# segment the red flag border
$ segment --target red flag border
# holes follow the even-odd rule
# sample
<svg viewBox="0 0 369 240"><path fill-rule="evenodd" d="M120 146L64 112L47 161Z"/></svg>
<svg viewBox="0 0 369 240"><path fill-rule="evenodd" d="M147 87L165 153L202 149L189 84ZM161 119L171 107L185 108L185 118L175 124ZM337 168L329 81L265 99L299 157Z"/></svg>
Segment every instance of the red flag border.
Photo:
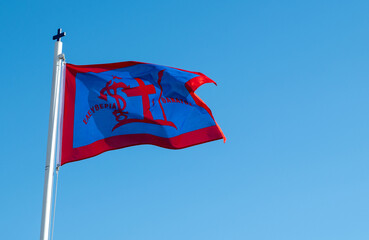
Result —
<svg viewBox="0 0 369 240"><path fill-rule="evenodd" d="M107 151L138 145L149 144L170 149L180 149L185 148L219 139L226 139L222 131L216 122L208 106L193 92L200 86L206 83L216 83L202 73L189 71L175 68L179 70L192 73L199 75L185 83L185 86L195 101L197 105L203 107L210 115L214 120L217 125L185 133L175 137L169 138L160 137L149 134L134 134L114 136L96 141L88 145L76 148L73 148L74 116L74 107L76 90L75 79L77 73L84 73L91 72L98 73L115 69L122 68L139 64L149 64L141 62L129 61L123 62L106 64L84 65L80 65L66 64L66 79L72 79L72 81L65 81L64 96L65 96L64 107L64 112L62 132L62 138L61 165L72 162L81 160L95 156ZM71 93L70 97L65 93Z"/></svg>

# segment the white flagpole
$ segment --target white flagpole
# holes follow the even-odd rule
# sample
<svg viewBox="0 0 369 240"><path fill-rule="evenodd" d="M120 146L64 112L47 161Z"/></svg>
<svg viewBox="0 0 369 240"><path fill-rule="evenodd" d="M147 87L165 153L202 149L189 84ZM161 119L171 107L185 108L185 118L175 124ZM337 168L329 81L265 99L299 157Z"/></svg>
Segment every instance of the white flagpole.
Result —
<svg viewBox="0 0 369 240"><path fill-rule="evenodd" d="M56 38L54 53L54 60L52 82L52 87L50 107L49 122L48 134L47 153L45 172L44 190L43 199L42 217L41 224L41 229L40 240L49 240L50 232L51 207L52 201L53 186L53 182L55 166L55 162L57 143L58 121L60 94L60 85L61 81L60 76L62 65L62 61L63 57L62 52L62 43L60 40L61 37L65 36L65 33L61 33L61 29L58 29L58 34L53 37L54 41Z"/></svg>

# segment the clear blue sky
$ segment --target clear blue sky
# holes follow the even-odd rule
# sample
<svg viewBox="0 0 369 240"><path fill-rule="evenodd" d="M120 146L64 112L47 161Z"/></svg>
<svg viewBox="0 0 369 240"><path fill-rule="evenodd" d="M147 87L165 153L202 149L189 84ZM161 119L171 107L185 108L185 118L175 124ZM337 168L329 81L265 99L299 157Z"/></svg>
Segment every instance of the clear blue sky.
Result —
<svg viewBox="0 0 369 240"><path fill-rule="evenodd" d="M369 239L369 66L369 1L195 1L15 1L0 2L0 64L1 68L0 121L0 239L39 239L47 137L54 42L50 40L60 26L68 33L63 40L67 61L74 64L106 63L131 60L160 64L204 73L217 82L218 86L204 85L197 92L212 110L228 141L217 141L177 151L150 146L138 146L105 153L90 159L65 165L61 168L55 226L54 240L126 240L245 240L326 240Z"/></svg>

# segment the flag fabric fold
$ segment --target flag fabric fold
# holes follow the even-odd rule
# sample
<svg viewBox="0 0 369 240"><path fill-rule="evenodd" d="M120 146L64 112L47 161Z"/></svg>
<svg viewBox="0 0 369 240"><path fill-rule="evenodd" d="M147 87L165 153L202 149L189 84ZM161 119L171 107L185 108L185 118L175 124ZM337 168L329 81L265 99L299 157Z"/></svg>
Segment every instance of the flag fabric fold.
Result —
<svg viewBox="0 0 369 240"><path fill-rule="evenodd" d="M150 144L171 149L179 149L219 139L226 139L206 104L193 92L204 83L216 83L201 73L188 71L159 65L131 61L117 63L94 65L80 65L66 64L66 73L64 91L64 107L62 129L62 142L61 165L66 163L80 160L94 156L106 151L131 146L143 144Z"/></svg>

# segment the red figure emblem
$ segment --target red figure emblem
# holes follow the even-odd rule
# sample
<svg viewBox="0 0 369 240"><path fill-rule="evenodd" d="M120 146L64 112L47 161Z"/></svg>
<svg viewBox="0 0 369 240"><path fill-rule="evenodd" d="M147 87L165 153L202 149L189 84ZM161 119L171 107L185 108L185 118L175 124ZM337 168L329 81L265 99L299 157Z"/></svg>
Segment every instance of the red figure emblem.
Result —
<svg viewBox="0 0 369 240"><path fill-rule="evenodd" d="M116 102L118 109L113 111L113 114L118 122L113 128L112 131L121 126L129 123L138 122L170 126L176 128L173 122L167 121L165 113L160 101L162 94L161 79L163 75L163 70L159 72L159 76L158 83L160 87L160 96L157 100L160 106L164 119L154 119L150 110L150 102L149 95L157 93L154 85L146 85L141 78L135 78L139 86L131 88L130 86L122 82L113 82L114 79L123 79L114 75L112 80L110 80L103 89L101 89L99 98L107 101L108 97L109 96L114 98ZM143 119L128 119L128 112L124 111L127 105L127 103L123 96L119 95L122 93L125 93L127 97L141 96L142 98ZM155 100L153 100L153 104L155 104Z"/></svg>

